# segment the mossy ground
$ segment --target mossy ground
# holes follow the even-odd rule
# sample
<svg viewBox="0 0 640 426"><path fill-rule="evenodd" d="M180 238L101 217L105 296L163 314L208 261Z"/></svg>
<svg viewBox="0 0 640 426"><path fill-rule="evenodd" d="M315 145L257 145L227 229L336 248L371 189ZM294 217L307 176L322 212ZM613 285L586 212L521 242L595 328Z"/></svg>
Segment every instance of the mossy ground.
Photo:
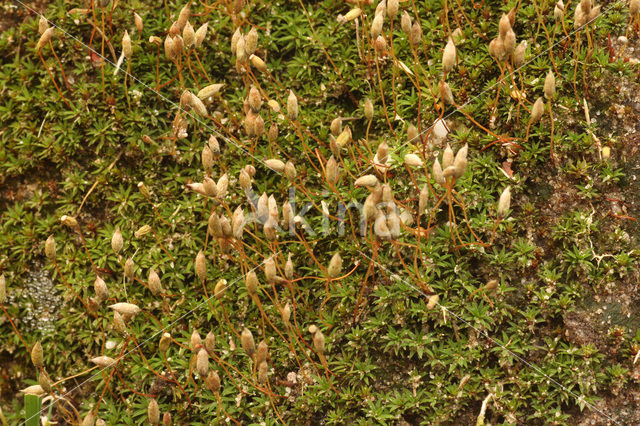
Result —
<svg viewBox="0 0 640 426"><path fill-rule="evenodd" d="M197 68L155 92L155 87L175 78L176 68L148 38L153 35L164 37L183 4L119 3L106 30L117 57L125 28L134 41L128 109L123 84L124 67L116 77L107 63L103 90L100 59L79 42L100 46L101 38L93 33L92 16L68 11L89 6L88 2L27 3L66 32L57 31L53 42L73 91L67 90L50 49L42 51L71 108L66 108L34 50L39 18L19 3L4 4L0 25L0 95L0 272L6 276L9 298L5 306L20 334L15 332L4 312L0 316L0 394L3 415L14 425L25 417L18 390L38 382L26 348L40 339L45 349L45 369L56 381L90 368L88 359L103 354L116 358L124 348L141 347L123 358L106 391L110 371L71 379L58 388L83 417L100 403L97 415L110 424L144 423L151 394L178 424L210 424L221 418L216 398L193 372L189 342L192 331L214 331L220 363L209 362L222 378L221 407L243 424L285 422L292 424L474 424L488 394L486 421L495 424L574 424L639 423L640 363L632 363L640 347L639 243L640 89L638 82L638 35L632 34L623 54L612 60L608 42L619 53L628 18L625 2L602 2L603 14L592 27L596 47L588 59L585 45L579 55L577 93L588 102L592 123L588 125L573 90L573 43L561 43L553 49L558 93L554 101L556 165L550 159L550 123L547 114L524 142L528 115L513 97L509 80L502 87L493 132L518 144L496 143L494 137L448 106L449 141L455 149L469 143L469 166L455 187L466 205L470 227L486 242L492 237L498 195L509 184L513 194L510 217L500 222L491 247L455 247L451 240L446 207L438 209L428 241L406 230L395 242L357 236L358 221L347 221L345 236L332 221L329 233L304 237L281 234L276 245L265 242L261 229L245 236L246 248L225 253L206 233L211 204L187 189L187 184L202 181L201 150L212 132L220 133L222 154L213 171L216 180L225 172L231 177L230 192L217 211L222 215L248 203L236 180L247 163L257 168L253 191L274 194L280 205L288 196L289 182L259 162L275 156L296 163L299 203L315 202L306 218L314 228L322 224L321 200L335 210L340 200L363 202L369 191L353 187L353 178L364 174L380 140L388 143L395 164L387 176L399 204L414 212L419 192L401 161L407 152L421 153L423 145L406 143L409 123L425 131L438 117L437 82L442 78L440 60L447 29L442 23L443 1L402 2L401 8L420 18L423 36L417 63L398 21L394 23L393 44L396 57L412 71L404 71L388 56L377 63L366 37L376 5L363 7L368 25L339 24L336 18L353 6L334 0L323 2L247 2L242 29L259 28L258 55L266 61L271 76L254 72L264 93L285 108L289 88L300 100L299 130L282 115L262 106L263 121L281 127L275 144L262 137L253 146L241 127L247 76L237 72L229 46L235 23L221 1L208 14L203 4L193 3L193 27L209 21L209 31L199 55L209 79L226 84L220 100L208 106L214 119L191 120L187 138L173 140L171 126L182 91L208 84ZM448 2L450 29L465 21L460 4L474 26L463 25L457 65L447 78L457 103L480 124L489 126L499 69L486 47L497 34L499 17L517 5L516 1ZM194 258L208 240L208 295L221 277L230 284L223 300L234 329L248 328L269 346L269 383L277 398L253 388L252 365L214 299L212 309L194 272ZM541 94L545 75L553 67L533 3L521 4L514 27L518 40L528 40L527 62L514 77L527 94L527 107ZM344 174L334 193L316 168L329 156L330 122L337 117L351 117L352 139L339 160ZM265 313L279 330L285 330L275 298L298 305L294 315L298 338L288 335L288 342L262 321L261 313L248 297L242 278L248 268L258 268ZM62 274L84 301L93 296L94 264L108 285L111 299L90 316L44 255L44 241L53 233ZM281 269L290 251L296 267L295 294L284 286L271 288L261 271L264 259L275 253ZM114 331L108 304L127 300L145 311L129 323L126 337ZM349 276L330 286L331 298L318 315L327 294L323 278L322 268L339 251ZM177 384L167 386L154 374L169 371L156 347L163 328L177 340L167 354ZM306 328L316 323L326 335L329 379L325 374ZM143 284L151 267L159 271L167 297L153 296ZM47 301L32 282L35 274L47 274L55 284ZM138 281L123 285L122 262L133 255ZM120 259L108 243L116 227L122 230L126 244ZM77 216L87 245L86 251L79 233L59 223L64 214ZM426 309L428 297L416 288L423 285L439 295L442 308ZM549 30L553 29L553 2L537 1ZM426 171L445 143L427 141ZM363 115L364 98L371 98L376 110L370 126ZM496 294L473 293L491 279L500 281ZM474 240L457 207L458 222L464 241ZM143 35L134 30L133 10L144 18ZM434 181L425 171L413 171L418 184ZM146 223L159 235L133 236ZM64 402L52 410L53 419L63 421ZM150 200L137 189L139 181L150 189ZM567 29L572 30L573 4L567 14ZM34 320L52 317L53 329ZM611 147L611 158L602 159L602 146ZM414 266L415 248L423 252ZM106 46L105 57L117 62ZM389 42L389 20L383 28Z"/></svg>

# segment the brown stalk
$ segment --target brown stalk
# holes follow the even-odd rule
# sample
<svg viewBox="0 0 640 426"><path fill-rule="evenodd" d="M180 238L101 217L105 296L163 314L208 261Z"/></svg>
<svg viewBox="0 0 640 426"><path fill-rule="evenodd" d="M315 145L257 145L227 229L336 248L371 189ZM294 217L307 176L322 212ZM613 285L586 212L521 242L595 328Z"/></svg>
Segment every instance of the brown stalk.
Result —
<svg viewBox="0 0 640 426"><path fill-rule="evenodd" d="M40 50L38 50L38 54L46 69L57 91L62 98L62 99L69 109L73 109L70 104L64 96L55 80L55 79L44 58Z"/></svg>

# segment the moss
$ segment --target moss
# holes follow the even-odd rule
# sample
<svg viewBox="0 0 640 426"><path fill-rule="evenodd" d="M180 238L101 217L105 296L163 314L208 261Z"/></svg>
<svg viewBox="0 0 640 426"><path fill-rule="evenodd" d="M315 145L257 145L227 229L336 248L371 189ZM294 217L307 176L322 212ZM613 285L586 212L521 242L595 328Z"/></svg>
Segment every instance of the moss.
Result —
<svg viewBox="0 0 640 426"><path fill-rule="evenodd" d="M117 56L124 29L132 36L133 56L114 77L112 64L105 63L103 83L100 55L88 53L87 44L100 51L102 40L93 23L102 13L69 12L70 4L57 0L37 7L60 28L51 45L61 60L71 91L49 46L41 50L56 83L72 107L66 106L36 52L38 19L19 6L1 18L0 111L0 272L6 275L10 297L0 320L0 359L13 359L0 367L3 411L11 424L24 418L15 390L37 383L26 346L43 341L46 371L55 380L66 378L64 391L83 417L92 409L109 424L144 422L151 394L174 419L195 425L229 417L244 423L473 423L489 393L486 422L541 424L632 419L618 408L637 392L633 360L640 344L636 309L638 297L637 163L638 100L632 60L638 44L634 34L624 52L615 36L625 32L626 6L607 2L593 27L594 49L588 52L584 32L579 53L552 20L552 3L521 5L513 28L519 41L529 42L525 64L506 79L486 47L498 33L498 20L517 2L491 2L402 2L392 28L385 18L386 53L375 54L368 33L376 5L363 6L364 17L342 24L336 18L354 7L344 2L251 2L243 5L243 18L232 17L226 4L191 4L193 27L209 22L208 35L196 54L182 55L182 73L148 37L164 37L183 5L171 2L152 7L139 2L116 6L104 28ZM239 183L240 173L249 166L255 203L263 192L277 201L279 220L295 187L294 211L311 229L272 233L249 215L242 242L225 228L236 207L254 211ZM358 210L339 210L350 202L364 203L370 191L352 184L366 173L389 185L399 216L410 219L392 239L384 231L395 226L392 206L379 206L389 216L362 229ZM31 327L30 303L44 299L27 281L41 263L63 299L52 328ZM258 31L257 56L266 61L268 73L237 71L229 40L239 24L245 34L253 24ZM208 83L225 83L219 97L205 101L208 117L186 115L186 135L176 139L173 126L183 90L195 93ZM213 134L221 146L210 175L215 182L227 173L229 194L215 201L189 189L205 180L200 153ZM448 142L455 152L469 143L466 171L449 191L430 175L435 156L441 161ZM550 156L551 121L547 111L527 136L528 109L543 92L544 77L551 68L556 75L557 92L553 102L555 163ZM438 98L445 35L460 25L464 37L456 45L457 61L446 77L456 105L442 105ZM207 365L221 377L219 392L195 373L194 330L217 337ZM244 104L250 85L258 87L265 102L258 111L266 134L255 139L246 134ZM241 347L239 334L245 327L269 348L266 390L265 372ZM142 311L126 322L126 334L117 331L109 304L135 303ZM422 38L415 50L398 22L405 9L422 26ZM333 146L330 123L339 116L352 132L340 152ZM295 179L274 173L262 161L274 158L295 163ZM116 370L86 372L92 358L103 355L119 360ZM342 175L335 185L326 182L323 169L333 153ZM497 220L497 198L509 185L512 197L507 216ZM146 283L149 269L156 270L166 293L154 297ZM297 123L287 119L287 97L292 89L300 105ZM259 278L257 296L249 296L243 277L252 268ZM97 274L105 280L110 298L99 303L93 284ZM58 244L55 262L44 257L44 240L52 234ZM196 253L206 252L206 282L195 274ZM343 258L342 268L327 280L327 266L336 252ZM421 189L426 183L430 194L425 213L416 214ZM389 171L372 165L383 156L381 141L389 145ZM109 241L117 228L123 233L123 250L115 254ZM403 158L407 154L418 154L426 167L405 168ZM124 279L123 264L130 257L136 263L133 281ZM52 409L53 420L70 422L62 402ZM267 282L265 260L273 256L276 266L274 282ZM173 337L165 354L156 347L164 331ZM325 339L324 351L315 340L308 327L318 327ZM143 34L135 29L131 9L143 16ZM79 229L61 224L62 215L76 216ZM131 75L127 102L122 79L129 64ZM593 123L585 123L582 98L587 99ZM539 5L554 48L537 20ZM430 127L443 116L451 133ZM371 122L364 115L365 98L374 104ZM294 276L286 278L285 264L291 252ZM421 137L408 141L409 125L417 126ZM620 58L610 60L608 33ZM266 136L272 123L280 128L274 141ZM602 146L611 146L611 159L602 160ZM571 31L573 11L567 12L566 27ZM212 297L226 279L226 293ZM574 91L574 53L579 60ZM266 103L267 98L279 103L279 112ZM514 83L527 99L519 103ZM135 235L146 224L152 231ZM498 287L483 287L495 278Z"/></svg>

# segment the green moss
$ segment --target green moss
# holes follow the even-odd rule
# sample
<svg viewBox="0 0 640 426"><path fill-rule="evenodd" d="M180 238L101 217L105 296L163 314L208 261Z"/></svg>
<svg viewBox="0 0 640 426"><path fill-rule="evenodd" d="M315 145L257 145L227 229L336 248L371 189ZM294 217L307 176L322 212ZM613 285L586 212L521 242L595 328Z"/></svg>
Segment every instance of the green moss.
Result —
<svg viewBox="0 0 640 426"><path fill-rule="evenodd" d="M595 414L594 405L622 423L634 423L603 402L604 397L638 391L636 382L621 379L633 369L638 323L625 315L637 301L634 279L638 269L636 221L612 216L611 197L619 198L629 218L635 215L637 155L628 141L631 117L618 117L612 103L634 105L634 68L623 60L609 61L608 37L625 33L627 7L607 2L594 28L595 49L588 52L585 37L577 54L552 19L553 2L538 2L554 42L553 57L533 4L521 5L514 28L518 41L528 41L526 64L500 85L500 69L486 47L497 34L499 17L517 2L469 2L448 2L448 27L442 25L443 2L406 2L393 24L393 50L399 64L389 54L377 60L366 41L375 6L365 6L366 22L340 24L336 18L352 7L342 2L261 2L246 4L242 30L258 27L258 56L266 60L269 75L253 70L263 95L278 102L281 112L261 107L266 132L273 122L280 126L276 144L265 136L253 141L241 129L250 76L237 72L229 44L236 25L221 3L211 10L194 2L192 26L210 25L197 59L182 69L183 87L163 49L147 41L150 35L164 36L183 5L118 4L105 31L117 54L125 28L134 42L128 108L123 83L127 61L115 77L110 63L104 67L104 95L101 68L79 41L100 51L101 36L93 34L93 14L67 14L74 5L54 0L42 12L61 29L52 40L73 91L66 90L60 68L47 45L42 52L71 109L63 103L34 49L38 36L36 19L19 6L7 13L7 29L0 36L0 94L0 270L7 278L9 298L5 307L21 336L0 316L0 359L14 360L0 375L1 403L9 423L25 418L16 392L38 378L23 343L44 342L46 371L56 380L86 371L93 356L125 354L113 376L93 370L63 384L83 416L100 402L99 416L111 424L144 422L151 393L178 422L209 425L223 410L242 423L474 423L488 394L487 423L572 423L582 410ZM212 170L215 181L228 172L230 193L214 211L229 218L237 206L252 211L236 179L249 163L257 169L252 186L255 195L273 194L280 208L289 197L290 181L265 167L262 160L276 157L296 164L296 210L317 233L280 234L277 243L267 242L261 226L247 225L243 247L206 234L212 204L186 187L205 178L200 152L211 135L217 135L222 151ZM386 177L397 203L415 218L420 187L429 182L433 192L419 224L429 237L411 223L395 241L360 235L359 213L353 208L324 232L321 202L336 217L340 203L363 202L370 191L353 187L353 178L373 172L369 166L381 141L388 143L393 164ZM443 141L407 141L409 123L425 133L442 114L437 96L446 32L462 24L456 67L447 77L457 105L444 108L454 151L469 143L468 170L455 184L455 227L451 227L447 200L435 207L444 190L429 176L435 154L442 161ZM188 117L188 136L173 141L172 126L184 88L196 92L209 82L224 83L220 98L207 105L210 118ZM42 263L64 301L53 317L55 331L31 326L29 313L43 298L27 282ZM216 335L216 355L208 363L221 377L220 401L193 372L190 338L193 330ZM544 75L556 69L554 148L561 161L557 168L550 159L551 127L547 111L525 141L530 104L543 94ZM320 172L330 155L330 122L340 115L353 134L339 160L342 176L333 191ZM235 334L245 327L268 344L270 394L254 387L256 368ZM280 277L289 252L295 265L295 282L268 284L263 273L265 259L275 254ZM116 333L109 304L128 301L144 310L127 323L127 335ZM398 21L405 10L421 22L423 38L415 54ZM92 316L74 294L89 303L97 270L111 293ZM260 280L259 297L267 322L245 287L243 274L254 267ZM327 374L307 328L318 325L326 337ZM496 221L497 198L508 184L513 195L509 217ZM325 269L334 253L341 253L344 277L327 283ZM207 244L207 293L195 273L195 257ZM402 163L406 153L426 154L426 170L408 172ZM166 295L154 297L145 285L150 267L159 273ZM289 88L299 101L299 128L285 119ZM60 271L44 255L44 241L54 234ZM124 281L122 265L129 256L135 260L137 281ZM156 347L164 330L175 339L165 357ZM87 248L78 231L59 223L62 215L77 216ZM115 255L109 239L120 228L125 248ZM587 99L593 123L587 125L575 95ZM293 328L288 331L279 310L290 302ZM612 147L612 159L602 162L596 142ZM374 101L373 122L363 117L364 98ZM211 297L222 278L229 288L220 301ZM132 8L144 18L142 36L134 29ZM612 324L600 326L599 306L606 305ZM513 95L512 81L527 94L522 106ZM581 326L594 332L589 340L572 338ZM180 384L168 385L155 374L164 372ZM391 44L390 19L383 25L388 48ZM499 282L495 292L481 288L492 278ZM426 308L432 292L441 298L433 309ZM135 237L142 225L151 225L153 232ZM53 408L54 419L62 420L63 407ZM137 188L140 181L149 189L149 199ZM574 53L579 60L574 93Z"/></svg>

